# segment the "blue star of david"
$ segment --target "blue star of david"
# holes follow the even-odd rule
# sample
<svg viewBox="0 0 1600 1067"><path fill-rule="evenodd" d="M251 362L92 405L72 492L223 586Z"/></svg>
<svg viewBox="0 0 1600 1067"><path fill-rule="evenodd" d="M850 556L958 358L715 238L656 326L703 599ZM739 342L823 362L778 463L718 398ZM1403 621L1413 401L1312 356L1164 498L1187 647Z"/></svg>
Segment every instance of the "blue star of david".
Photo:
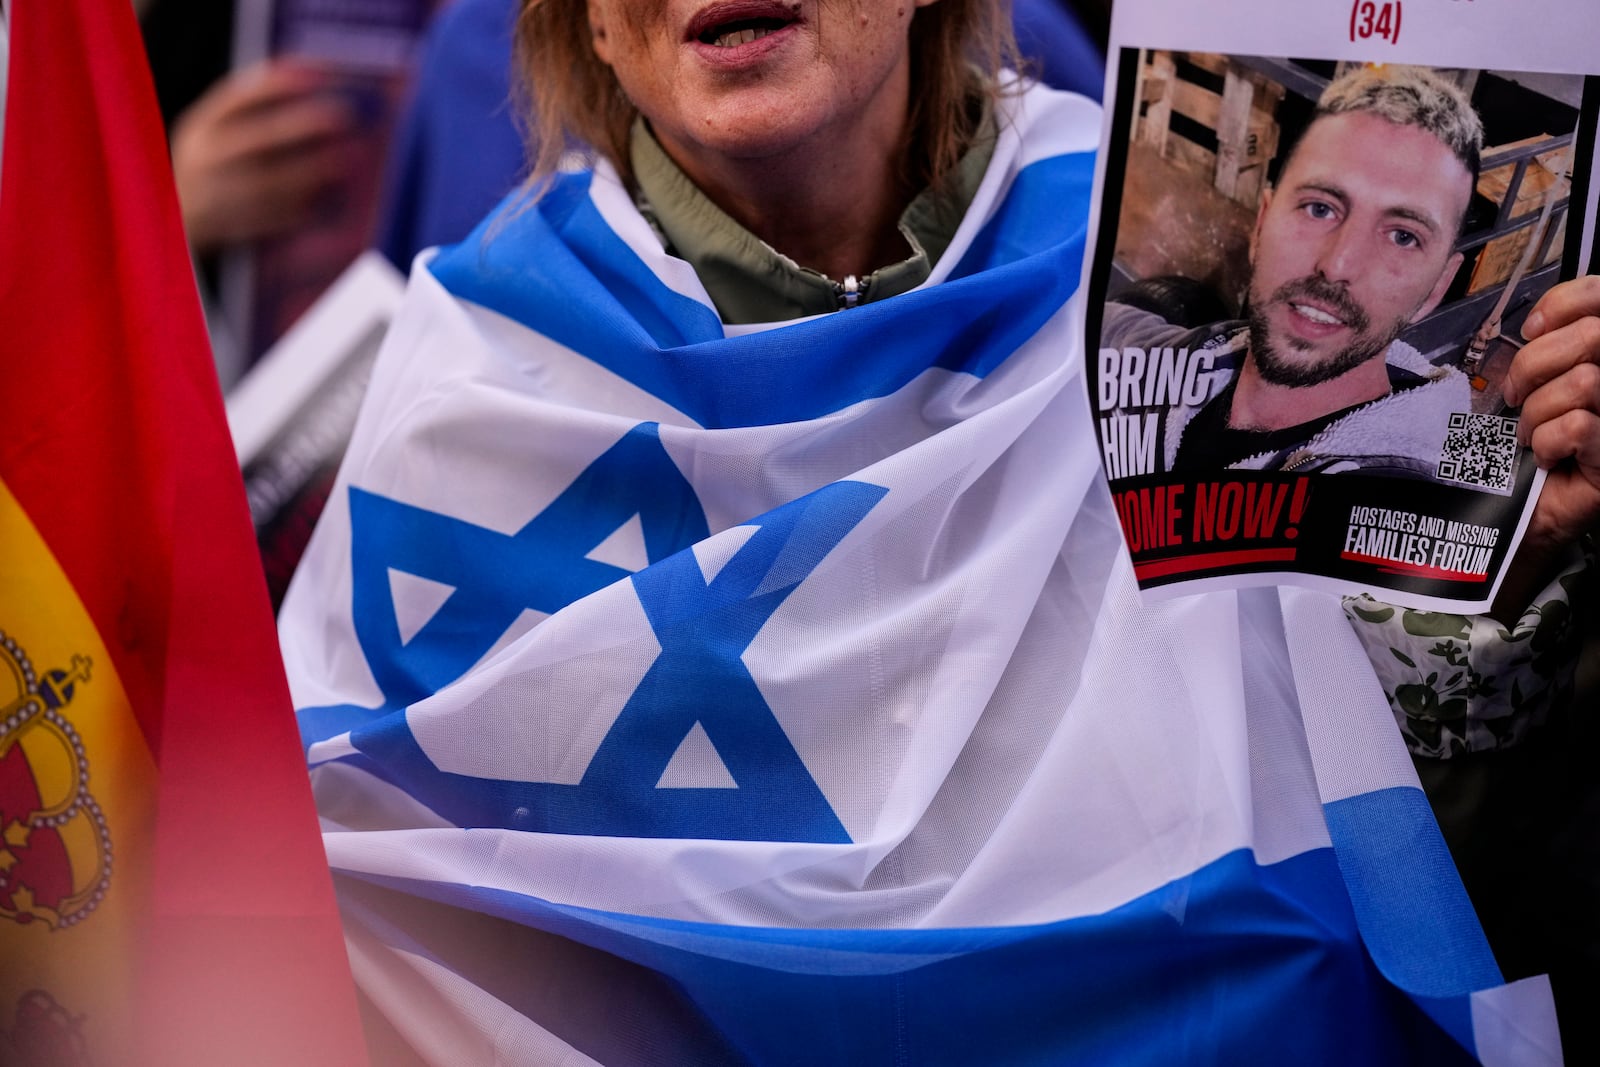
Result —
<svg viewBox="0 0 1600 1067"><path fill-rule="evenodd" d="M360 765L404 789L456 824L604 836L848 842L848 835L783 731L743 663L741 656L774 612L887 492L863 483L836 483L750 522L758 529L709 583L688 546L707 536L704 516L692 491L661 447L654 424L637 427L522 530L509 536L356 490L351 491L356 630L387 704L379 709L326 708L302 711L302 722L347 728ZM662 651L614 722L578 785L480 779L441 771L424 754L398 710L458 677L479 660L524 608L551 612L630 573L583 557L633 514L641 515L651 565L631 578ZM659 788L657 783L684 739L698 724L714 746L738 788ZM456 590L409 642L401 643L387 578L390 567L446 583Z"/></svg>
<svg viewBox="0 0 1600 1067"><path fill-rule="evenodd" d="M578 476L560 496L516 533L509 535L352 487L349 494L352 547L353 621L359 645L385 701L377 709L345 705L301 709L299 716L303 742L308 746L399 710L456 680L482 658L526 609L550 614L631 574L628 570L585 557L634 515L639 515L649 563L664 559L708 536L707 522L696 495L660 442L658 424L643 423L633 428ZM409 641L402 641L388 578L391 569L444 583L455 590Z"/></svg>
<svg viewBox="0 0 1600 1067"><path fill-rule="evenodd" d="M760 518L757 532L708 584L692 553L681 553L634 576L633 583L662 650L597 751L575 793L605 802L582 810L573 833L615 833L624 826L628 836L848 842L850 838L783 731L741 658L772 614L886 493L881 486L838 482ZM697 723L706 731L739 788L735 789L663 789L653 788L680 744Z"/></svg>
<svg viewBox="0 0 1600 1067"><path fill-rule="evenodd" d="M582 473L553 503L511 536L353 488L350 493L353 548L354 618L357 635L377 684L391 707L408 705L457 680L484 655L526 608L549 614L632 574L626 569L585 557L636 513L642 524L648 561L655 563L709 536L707 522L695 494L659 441L659 426L647 422L633 429ZM402 644L387 575L391 568L453 586L456 590L418 632Z"/></svg>

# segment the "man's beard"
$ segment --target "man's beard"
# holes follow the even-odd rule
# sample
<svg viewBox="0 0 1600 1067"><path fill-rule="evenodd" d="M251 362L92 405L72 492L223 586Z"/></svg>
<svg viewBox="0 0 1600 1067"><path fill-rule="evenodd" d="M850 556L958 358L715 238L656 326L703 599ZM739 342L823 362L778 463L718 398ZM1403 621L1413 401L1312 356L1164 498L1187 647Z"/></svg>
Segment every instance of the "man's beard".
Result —
<svg viewBox="0 0 1600 1067"><path fill-rule="evenodd" d="M1248 314L1250 352L1259 376L1270 384L1293 388L1313 387L1339 377L1384 352L1403 329L1405 321L1399 322L1381 336L1370 333L1370 318L1342 287L1313 275L1285 283L1265 301L1256 300L1253 293ZM1301 298L1308 298L1331 309L1355 335L1351 343L1331 356L1313 363L1301 362L1288 358L1273 345L1266 315L1267 307L1278 304L1286 305ZM1291 340L1289 346L1303 351L1304 347Z"/></svg>

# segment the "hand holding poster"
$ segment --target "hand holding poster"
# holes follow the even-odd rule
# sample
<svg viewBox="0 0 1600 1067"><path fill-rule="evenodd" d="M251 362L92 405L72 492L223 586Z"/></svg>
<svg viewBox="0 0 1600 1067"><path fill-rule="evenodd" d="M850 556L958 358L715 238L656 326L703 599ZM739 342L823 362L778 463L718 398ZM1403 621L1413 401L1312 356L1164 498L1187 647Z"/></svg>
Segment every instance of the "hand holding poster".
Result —
<svg viewBox="0 0 1600 1067"><path fill-rule="evenodd" d="M1540 296L1586 269L1592 224L1596 61L1546 28L1585 17L1576 4L1544 0L1536 13L1499 2L1331 3L1302 9L1249 1L1218 11L1158 0L1136 0L1117 6L1088 321L1089 398L1118 515L1144 591L1273 582L1393 592L1418 605L1481 611L1490 602L1533 511L1544 476L1520 440L1508 373Z"/></svg>
<svg viewBox="0 0 1600 1067"><path fill-rule="evenodd" d="M222 282L224 314L243 349L239 366L224 368L227 387L295 323L371 243L380 197L379 182L414 49L435 3L431 0L238 0L233 64L241 71L270 60L285 61L322 73L334 101L355 118L355 132L345 138L343 177L319 197L313 219L295 231L234 252L225 262Z"/></svg>

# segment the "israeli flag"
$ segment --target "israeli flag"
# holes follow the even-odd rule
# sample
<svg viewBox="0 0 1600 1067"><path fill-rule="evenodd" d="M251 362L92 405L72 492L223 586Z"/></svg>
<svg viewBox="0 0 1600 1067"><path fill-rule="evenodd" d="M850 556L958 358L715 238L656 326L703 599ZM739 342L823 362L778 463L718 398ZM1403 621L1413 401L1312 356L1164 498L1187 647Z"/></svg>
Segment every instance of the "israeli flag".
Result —
<svg viewBox="0 0 1600 1067"><path fill-rule="evenodd" d="M791 324L726 328L688 264L667 256L611 171L569 176L533 207L512 204L468 242L421 264L380 359L343 474L283 612L282 635L358 983L427 1064L1531 1064L1560 1060L1546 981L1503 985L1362 649L1334 599L1304 591L1219 592L1141 607L1099 468L1082 384L1080 269L1100 116L1085 100L1033 89L1006 102L995 157L966 220L926 286L894 299Z"/></svg>

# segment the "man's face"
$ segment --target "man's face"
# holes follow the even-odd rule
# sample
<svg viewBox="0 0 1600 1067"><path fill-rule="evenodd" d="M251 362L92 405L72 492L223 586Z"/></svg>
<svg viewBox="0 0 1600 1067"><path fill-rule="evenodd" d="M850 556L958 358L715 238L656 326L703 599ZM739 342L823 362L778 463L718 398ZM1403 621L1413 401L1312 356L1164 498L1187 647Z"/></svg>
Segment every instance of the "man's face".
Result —
<svg viewBox="0 0 1600 1067"><path fill-rule="evenodd" d="M1252 242L1252 276L1249 288L1251 355L1262 378L1275 384L1306 388L1335 378L1383 353L1405 327L1429 314L1443 297L1462 259L1452 249L1473 190L1470 172L1442 141L1418 127L1397 125L1375 114L1355 112L1319 118L1308 128L1274 190L1265 194Z"/></svg>

